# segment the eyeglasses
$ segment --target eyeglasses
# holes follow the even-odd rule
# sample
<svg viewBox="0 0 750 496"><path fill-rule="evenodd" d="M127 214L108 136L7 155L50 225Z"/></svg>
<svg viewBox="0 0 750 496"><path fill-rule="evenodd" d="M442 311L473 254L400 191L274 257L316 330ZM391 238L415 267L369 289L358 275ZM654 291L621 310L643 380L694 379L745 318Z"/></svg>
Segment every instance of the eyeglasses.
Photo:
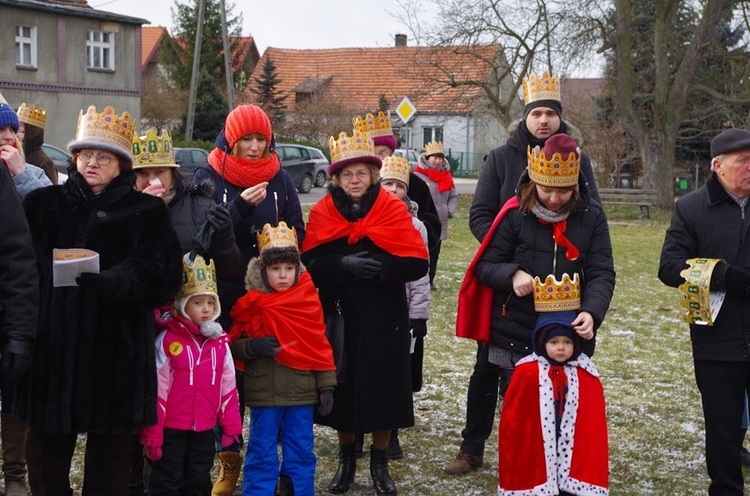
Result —
<svg viewBox="0 0 750 496"><path fill-rule="evenodd" d="M371 174L369 170L360 170L355 173L348 171L341 172L339 175L340 179L346 181L351 181L355 175L361 182L368 178Z"/></svg>
<svg viewBox="0 0 750 496"><path fill-rule="evenodd" d="M96 163L100 166L107 166L112 162L113 158L112 156L101 154L94 155L92 152L87 151L83 151L78 154L79 159L80 159L85 163L90 163L91 159L95 158Z"/></svg>

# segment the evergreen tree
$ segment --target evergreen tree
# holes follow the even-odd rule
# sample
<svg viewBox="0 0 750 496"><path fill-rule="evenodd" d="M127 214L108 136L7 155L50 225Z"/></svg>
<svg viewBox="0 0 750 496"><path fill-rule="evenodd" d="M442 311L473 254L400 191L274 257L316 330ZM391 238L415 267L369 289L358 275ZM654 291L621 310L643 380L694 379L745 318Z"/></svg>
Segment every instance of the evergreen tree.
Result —
<svg viewBox="0 0 750 496"><path fill-rule="evenodd" d="M193 139L213 142L223 127L227 116L227 103L226 99L219 90L213 80L202 73L198 83L193 132ZM179 129L174 133L179 136L184 135L188 113L184 113Z"/></svg>
<svg viewBox="0 0 750 496"><path fill-rule="evenodd" d="M380 96L379 94L378 110L382 111L385 113L389 112L390 106L389 101L385 94L381 94Z"/></svg>
<svg viewBox="0 0 750 496"><path fill-rule="evenodd" d="M268 115L274 128L281 125L284 120L284 111L286 107L284 103L288 95L280 95L277 85L281 83L274 63L270 56L266 58L261 75L254 78L255 86L249 90L257 96L256 99L257 103Z"/></svg>

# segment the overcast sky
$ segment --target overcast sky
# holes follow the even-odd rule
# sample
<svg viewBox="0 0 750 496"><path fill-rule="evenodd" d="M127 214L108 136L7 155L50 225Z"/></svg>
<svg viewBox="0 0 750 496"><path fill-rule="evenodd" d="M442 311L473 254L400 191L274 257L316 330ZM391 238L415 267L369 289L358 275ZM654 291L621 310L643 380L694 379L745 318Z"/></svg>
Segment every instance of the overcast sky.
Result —
<svg viewBox="0 0 750 496"><path fill-rule="evenodd" d="M227 0L235 5L235 13L239 13L241 5L244 23L242 30L243 36L253 36L261 54L269 46L281 48L331 48L354 47L384 47L393 46L395 33L410 34L392 13L401 13L397 0L370 0L366 1L352 0L347 1L339 0ZM174 0L87 0L92 8L150 20L152 26L172 27L171 7L175 5ZM189 0L181 0L180 3L187 4Z"/></svg>

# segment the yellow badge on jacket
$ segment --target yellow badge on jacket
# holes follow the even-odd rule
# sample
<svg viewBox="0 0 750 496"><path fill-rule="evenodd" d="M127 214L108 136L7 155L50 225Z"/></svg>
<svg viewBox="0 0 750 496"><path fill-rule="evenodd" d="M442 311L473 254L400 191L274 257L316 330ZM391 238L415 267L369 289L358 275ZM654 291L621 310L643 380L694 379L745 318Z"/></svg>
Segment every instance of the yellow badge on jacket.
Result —
<svg viewBox="0 0 750 496"><path fill-rule="evenodd" d="M182 344L178 342L174 342L169 345L168 349L171 355L173 356L177 356L182 353L184 348Z"/></svg>

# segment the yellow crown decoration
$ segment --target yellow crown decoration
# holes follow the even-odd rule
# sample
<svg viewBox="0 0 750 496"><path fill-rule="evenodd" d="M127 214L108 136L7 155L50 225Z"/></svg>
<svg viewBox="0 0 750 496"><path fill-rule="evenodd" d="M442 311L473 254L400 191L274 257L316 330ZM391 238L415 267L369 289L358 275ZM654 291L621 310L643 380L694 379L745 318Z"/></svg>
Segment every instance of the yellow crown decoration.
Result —
<svg viewBox="0 0 750 496"><path fill-rule="evenodd" d="M717 294L718 298L712 300L712 294L710 290L710 282L712 273L716 265L725 260L719 259L693 258L685 262L690 266L679 273L687 281L678 287L684 297L679 304L688 312L683 317L684 321L690 324L713 326L713 319L718 310L716 306L719 300L723 300L723 294Z"/></svg>
<svg viewBox="0 0 750 496"><path fill-rule="evenodd" d="M84 115L82 110L79 114L75 138L76 141L104 141L122 148L128 155L131 151L132 137L135 125L135 121L131 119L130 113L126 111L120 116L117 115L115 109L111 106L105 107L101 113L97 113L95 105L90 105Z"/></svg>
<svg viewBox="0 0 750 496"><path fill-rule="evenodd" d="M537 275L534 279L533 287L534 303L534 309L538 312L546 312L576 310L581 307L579 275L575 272L572 278L565 272L559 282L553 274L548 275L543 283Z"/></svg>
<svg viewBox="0 0 750 496"><path fill-rule="evenodd" d="M329 137L329 148L332 164L345 160L374 155L374 146L372 136L369 134L360 132L354 129L351 138L344 131L340 132L338 140L333 137Z"/></svg>
<svg viewBox="0 0 750 496"><path fill-rule="evenodd" d="M200 255L196 255L195 259L191 261L188 253L183 257L182 264L182 285L179 293L175 298L183 298L206 293L217 293L217 281L214 261L210 260L208 264Z"/></svg>
<svg viewBox="0 0 750 496"><path fill-rule="evenodd" d="M367 113L364 120L360 115L353 119L353 128L361 133L368 134L373 138L383 136L392 136L393 134L392 126L390 118L390 110L386 113L379 111L376 117L369 113Z"/></svg>
<svg viewBox="0 0 750 496"><path fill-rule="evenodd" d="M134 158L134 168L153 167L179 167L175 160L174 151L172 145L172 140L167 130L163 130L161 136L157 135L155 130L149 129L145 136L139 136L133 132L132 141L132 151Z"/></svg>
<svg viewBox="0 0 750 496"><path fill-rule="evenodd" d="M544 72L540 78L536 76L531 72L528 77L524 77L522 81L523 85L524 104L527 105L534 102L542 100L550 100L561 101L560 92L560 78L559 74L552 76L549 72Z"/></svg>
<svg viewBox="0 0 750 496"><path fill-rule="evenodd" d="M400 181L408 186L410 177L410 166L406 158L396 156L388 156L382 159L383 164L380 173L380 181L383 182L394 180Z"/></svg>
<svg viewBox="0 0 750 496"><path fill-rule="evenodd" d="M570 152L566 159L558 152L553 153L551 158L547 158L544 151L537 146L533 149L528 145L527 154L527 158L530 178L533 182L542 186L561 188L578 186L580 148Z"/></svg>
<svg viewBox="0 0 750 496"><path fill-rule="evenodd" d="M36 107L35 105L31 104L27 106L26 103L22 103L18 109L17 114L20 122L44 129L46 124L47 115L45 109L41 107Z"/></svg>
<svg viewBox="0 0 750 496"><path fill-rule="evenodd" d="M444 155L442 142L438 141L433 141L435 142L430 142L425 145L425 156L429 156L435 154L439 154Z"/></svg>
<svg viewBox="0 0 750 496"><path fill-rule="evenodd" d="M270 223L266 223L261 231L257 235L257 239L259 252L263 252L266 248L282 248L291 247L298 248L298 244L296 230L294 227L289 228L285 222L281 221L275 228Z"/></svg>

